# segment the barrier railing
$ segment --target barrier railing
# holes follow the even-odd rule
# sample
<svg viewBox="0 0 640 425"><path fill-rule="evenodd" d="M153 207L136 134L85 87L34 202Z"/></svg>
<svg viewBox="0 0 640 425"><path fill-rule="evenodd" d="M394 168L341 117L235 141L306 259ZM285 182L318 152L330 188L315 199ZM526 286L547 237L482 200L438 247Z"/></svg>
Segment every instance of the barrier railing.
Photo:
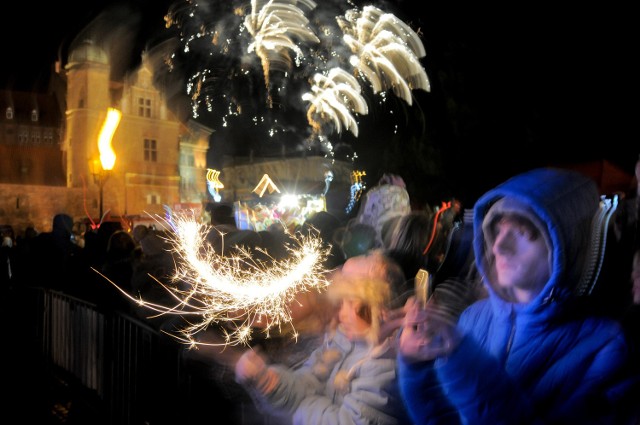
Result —
<svg viewBox="0 0 640 425"><path fill-rule="evenodd" d="M166 340L166 336L139 320L116 311L102 312L94 305L65 294L45 289L36 289L39 293L37 297L41 314L37 331L40 336L43 359L53 373L61 377L78 392L82 392L92 408L110 424L144 424L164 422L169 406L176 402L175 395L186 389L180 386L186 381L181 374L180 347ZM164 415L163 420L155 419Z"/></svg>
<svg viewBox="0 0 640 425"><path fill-rule="evenodd" d="M52 395L57 406L58 395L63 400L73 402L65 419L70 423L90 423L98 425L170 425L188 423L222 423L226 425L265 424L272 422L256 413L252 401L234 381L233 370L216 362L214 357L189 351L187 347L143 320L115 310L110 310L61 292L39 287L24 287L12 293L11 316L17 319L21 350L29 350L29 359L42 363L44 376L38 375L37 385L48 383L51 378L62 387L61 394ZM21 365L29 367L26 356Z"/></svg>

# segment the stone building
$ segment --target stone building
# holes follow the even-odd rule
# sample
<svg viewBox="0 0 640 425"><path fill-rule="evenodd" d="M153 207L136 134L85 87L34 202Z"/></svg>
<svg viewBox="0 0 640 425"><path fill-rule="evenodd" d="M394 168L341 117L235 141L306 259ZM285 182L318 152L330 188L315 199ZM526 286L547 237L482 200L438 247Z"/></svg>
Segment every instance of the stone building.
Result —
<svg viewBox="0 0 640 425"><path fill-rule="evenodd" d="M155 85L152 60L144 53L140 66L120 80L111 79L110 59L103 48L92 40L83 40L70 47L66 64L55 63L49 89L46 93L0 90L0 225L11 225L18 234L28 226L34 226L39 232L51 230L52 220L57 213L67 213L78 223L99 223L101 218L121 221L124 225L152 221L156 215L163 216L165 205L175 210L187 209L203 211L212 198L207 186L207 160L212 129L193 119L178 116L170 107L162 88ZM288 157L284 153L275 157L226 158L219 176L226 187L222 191L222 202L234 202L253 197L252 191L265 173L286 192L325 192L325 173L331 171L333 178L331 194L335 201L327 203L340 213L348 199L352 163L314 155ZM121 111L122 117L110 143L116 157L113 169L107 172L102 169L98 144L100 130L110 107Z"/></svg>
<svg viewBox="0 0 640 425"><path fill-rule="evenodd" d="M101 47L86 39L70 50L66 66L56 64L52 87L47 93L0 91L0 223L13 225L17 232L31 224L41 231L50 230L52 218L56 213L67 213L77 221L87 219L98 222L100 218L100 207L103 203L103 214L111 219L127 220L163 213L164 204L176 209L185 206L201 207L208 198L206 186L207 153L212 129L192 120L180 120L169 107L163 92L153 85L153 69L144 54L140 67L120 81L111 81L109 57ZM99 133L109 107L122 111L122 118L111 143L116 159L113 169L107 172L102 169L98 144Z"/></svg>

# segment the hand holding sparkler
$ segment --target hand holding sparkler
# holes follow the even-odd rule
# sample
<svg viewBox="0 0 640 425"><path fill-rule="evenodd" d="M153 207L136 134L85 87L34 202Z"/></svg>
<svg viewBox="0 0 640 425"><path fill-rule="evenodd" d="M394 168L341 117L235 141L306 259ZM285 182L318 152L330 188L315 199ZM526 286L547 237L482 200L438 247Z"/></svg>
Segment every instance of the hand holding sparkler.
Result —
<svg viewBox="0 0 640 425"><path fill-rule="evenodd" d="M403 328L400 338L399 351L403 356L412 361L426 361L433 360L437 357L449 355L458 345L460 338L456 328L455 323L445 309L439 307L432 299L424 305L412 296L405 305L406 315L404 319Z"/></svg>
<svg viewBox="0 0 640 425"><path fill-rule="evenodd" d="M278 382L278 376L274 371L269 369L263 357L255 350L249 349L239 359L235 367L236 381L242 384L252 386L258 390L261 394L268 394L273 390Z"/></svg>
<svg viewBox="0 0 640 425"><path fill-rule="evenodd" d="M222 329L225 341L217 345L231 345L248 344L254 324L259 320L267 320L262 326L267 334L270 329L292 321L290 306L297 293L314 290L321 290L329 284L325 276L327 272L322 265L329 252L321 240L311 235L304 237L300 235L294 239L295 244L288 246L289 252L287 259L262 262L256 259L249 250L240 249L232 256L219 256L205 240L211 226L199 224L191 214L173 214L171 228L175 231L168 236L177 260L177 268L170 284L157 281L175 300L175 305L169 306L156 304L135 297L120 289L122 293L142 306L163 315L168 314L200 319L196 320L185 320L186 326L173 336L185 343L192 345L207 345L194 339L195 334L204 330L213 324L227 324Z"/></svg>

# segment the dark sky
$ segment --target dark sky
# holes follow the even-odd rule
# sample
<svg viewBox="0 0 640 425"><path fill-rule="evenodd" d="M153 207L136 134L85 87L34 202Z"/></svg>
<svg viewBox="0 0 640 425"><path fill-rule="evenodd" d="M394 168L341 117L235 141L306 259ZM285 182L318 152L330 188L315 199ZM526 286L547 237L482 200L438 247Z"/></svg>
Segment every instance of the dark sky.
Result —
<svg viewBox="0 0 640 425"><path fill-rule="evenodd" d="M412 10L417 1L399 0L376 4L384 10L395 13L421 35L428 55L422 60L432 84L432 93L417 96L424 100L425 120L432 131L447 131L457 136L460 145L447 147L450 153L458 151L465 178L475 179L478 174L502 176L537 164L595 159L609 159L631 173L640 149L636 127L636 98L631 91L631 82L637 79L634 56L638 49L632 42L631 11L613 4L560 9L556 3L514 3L507 7L492 6L482 2L465 3L420 1L421 11ZM0 88L26 89L46 80L53 61L86 24L109 11L112 20L130 22L128 31L121 34L120 66L124 69L136 61L142 48L169 37L163 18L172 2L167 0L138 0L120 1L96 0L80 3L67 1L38 3L20 1L3 4L4 19L0 29L4 58L0 72ZM437 124L444 115L447 126ZM504 173L493 173L499 167Z"/></svg>
<svg viewBox="0 0 640 425"><path fill-rule="evenodd" d="M28 89L34 84L42 84L47 81L50 68L62 49L66 49L75 36L91 22L108 13L116 17L119 23L128 22L133 29L126 36L126 43L131 50L143 48L148 41L165 35L163 17L172 2L167 0L95 0L84 2L74 2L67 0L37 3L20 1L10 2L3 6L3 23L0 27L0 36L4 58L0 72L0 86L7 88ZM132 52L129 56L135 58L140 57Z"/></svg>

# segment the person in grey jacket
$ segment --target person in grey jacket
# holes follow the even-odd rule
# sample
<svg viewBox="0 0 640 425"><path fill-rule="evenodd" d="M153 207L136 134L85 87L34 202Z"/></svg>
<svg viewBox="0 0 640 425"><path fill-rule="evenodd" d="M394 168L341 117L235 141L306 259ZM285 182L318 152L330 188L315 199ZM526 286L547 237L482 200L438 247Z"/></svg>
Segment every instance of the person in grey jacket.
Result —
<svg viewBox="0 0 640 425"><path fill-rule="evenodd" d="M334 276L326 294L337 306L337 322L327 333L323 344L315 349L301 367L295 369L276 364L269 365L263 356L252 349L244 353L235 366L236 379L250 394L258 408L266 413L283 418L279 423L308 424L366 424L395 425L407 423L407 418L399 393L396 377L396 355L393 325L389 326L384 320L394 295L394 288L404 284L404 276L398 264L378 251L369 254L350 258Z"/></svg>

